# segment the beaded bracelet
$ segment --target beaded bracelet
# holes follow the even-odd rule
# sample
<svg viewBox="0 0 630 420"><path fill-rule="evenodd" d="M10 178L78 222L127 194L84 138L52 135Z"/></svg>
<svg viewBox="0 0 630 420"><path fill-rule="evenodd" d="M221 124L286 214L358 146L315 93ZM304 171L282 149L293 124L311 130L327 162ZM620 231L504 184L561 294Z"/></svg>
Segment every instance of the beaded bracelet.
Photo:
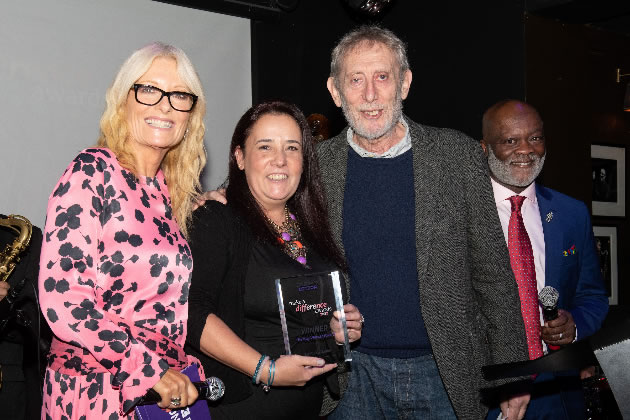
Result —
<svg viewBox="0 0 630 420"><path fill-rule="evenodd" d="M263 354L260 358L258 362L253 376L252 377L252 382L255 386L259 383L261 370L260 369L263 364L264 364L265 360L269 358L268 356Z"/></svg>
<svg viewBox="0 0 630 420"><path fill-rule="evenodd" d="M269 392L275 378L275 360L271 359L270 358L270 363L269 367L268 378L267 384L263 384L263 389L265 392Z"/></svg>

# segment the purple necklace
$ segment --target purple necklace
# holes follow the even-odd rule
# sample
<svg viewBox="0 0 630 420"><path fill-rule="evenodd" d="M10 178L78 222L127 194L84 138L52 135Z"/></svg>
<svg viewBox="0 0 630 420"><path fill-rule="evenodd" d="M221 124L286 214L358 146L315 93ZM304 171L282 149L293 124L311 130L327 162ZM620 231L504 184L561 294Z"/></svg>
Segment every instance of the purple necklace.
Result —
<svg viewBox="0 0 630 420"><path fill-rule="evenodd" d="M299 224L295 215L289 212L288 208L285 204L285 219L281 227L268 217L266 217L268 221L274 229L279 235L277 238L285 253L306 267L307 262L306 257L307 251L306 246L302 243L302 239Z"/></svg>

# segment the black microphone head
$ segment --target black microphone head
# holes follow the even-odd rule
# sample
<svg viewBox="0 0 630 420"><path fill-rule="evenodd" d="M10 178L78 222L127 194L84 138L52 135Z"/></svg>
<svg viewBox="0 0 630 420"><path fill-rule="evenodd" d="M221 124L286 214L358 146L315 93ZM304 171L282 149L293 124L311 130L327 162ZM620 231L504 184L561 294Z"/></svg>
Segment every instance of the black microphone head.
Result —
<svg viewBox="0 0 630 420"><path fill-rule="evenodd" d="M545 286L540 292L538 298L540 303L544 309L552 309L556 307L558 302L559 296L559 292L554 288L550 286Z"/></svg>
<svg viewBox="0 0 630 420"><path fill-rule="evenodd" d="M205 395L201 395L199 396L210 401L216 401L223 397L225 390L225 386L223 382L219 378L215 377L210 377L205 380L207 387L205 390Z"/></svg>

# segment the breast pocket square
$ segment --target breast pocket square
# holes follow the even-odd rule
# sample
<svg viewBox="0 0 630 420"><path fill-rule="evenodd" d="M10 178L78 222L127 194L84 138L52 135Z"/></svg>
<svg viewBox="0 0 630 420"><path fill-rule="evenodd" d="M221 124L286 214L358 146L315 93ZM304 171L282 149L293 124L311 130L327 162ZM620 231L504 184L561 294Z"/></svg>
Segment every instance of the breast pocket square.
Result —
<svg viewBox="0 0 630 420"><path fill-rule="evenodd" d="M575 245L572 245L569 249L562 251L563 256L568 257L566 256L570 256L576 254L576 249Z"/></svg>

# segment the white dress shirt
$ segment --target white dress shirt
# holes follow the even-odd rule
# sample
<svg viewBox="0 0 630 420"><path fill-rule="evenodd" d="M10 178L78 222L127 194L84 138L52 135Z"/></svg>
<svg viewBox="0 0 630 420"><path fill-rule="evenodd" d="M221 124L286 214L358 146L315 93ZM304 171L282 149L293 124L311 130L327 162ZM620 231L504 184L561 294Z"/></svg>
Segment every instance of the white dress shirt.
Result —
<svg viewBox="0 0 630 420"><path fill-rule="evenodd" d="M544 233L538 205L535 187L535 182L529 185L525 190L518 194L503 186L493 179L491 179L497 209L506 243L508 243L508 227L511 214L511 204L508 198L515 195L525 196L527 198L523 202L521 210L525 227L531 242L535 266L538 294L545 286L545 248ZM539 308L541 325L544 325L544 321L542 308ZM543 349L546 354L548 346L543 342ZM577 339L577 329L575 335L575 342Z"/></svg>
<svg viewBox="0 0 630 420"><path fill-rule="evenodd" d="M510 196L519 195L526 197L522 205L521 211L525 227L531 242L535 266L538 293L545 287L545 245L543 228L536 196L535 183L530 184L525 190L518 194L503 186L492 179L493 190L498 213L501 223L506 243L508 243L508 227L511 214L511 204L509 200Z"/></svg>

